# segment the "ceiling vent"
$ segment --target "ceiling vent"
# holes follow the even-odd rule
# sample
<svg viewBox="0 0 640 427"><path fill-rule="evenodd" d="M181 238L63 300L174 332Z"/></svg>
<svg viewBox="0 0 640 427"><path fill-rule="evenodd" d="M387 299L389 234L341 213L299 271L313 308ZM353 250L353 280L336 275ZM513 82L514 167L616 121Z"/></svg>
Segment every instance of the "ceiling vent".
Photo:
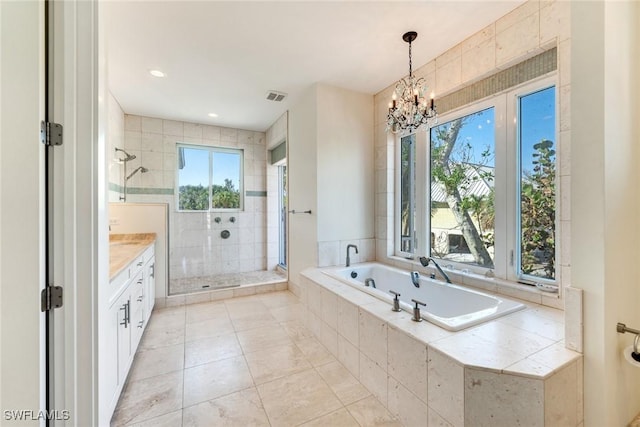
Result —
<svg viewBox="0 0 640 427"><path fill-rule="evenodd" d="M266 99L271 101L280 102L284 100L287 95L286 93L270 90L267 94Z"/></svg>

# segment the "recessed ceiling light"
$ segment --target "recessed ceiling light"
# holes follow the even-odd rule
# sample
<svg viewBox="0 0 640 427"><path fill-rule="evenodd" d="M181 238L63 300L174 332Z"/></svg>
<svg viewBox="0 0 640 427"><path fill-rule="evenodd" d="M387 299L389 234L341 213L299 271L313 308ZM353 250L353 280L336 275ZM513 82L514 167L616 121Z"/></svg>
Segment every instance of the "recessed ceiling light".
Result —
<svg viewBox="0 0 640 427"><path fill-rule="evenodd" d="M149 71L152 76L161 78L166 76L165 73L159 70L154 70L156 69Z"/></svg>
<svg viewBox="0 0 640 427"><path fill-rule="evenodd" d="M209 113L208 116L214 118L218 117L218 114L214 113Z"/></svg>

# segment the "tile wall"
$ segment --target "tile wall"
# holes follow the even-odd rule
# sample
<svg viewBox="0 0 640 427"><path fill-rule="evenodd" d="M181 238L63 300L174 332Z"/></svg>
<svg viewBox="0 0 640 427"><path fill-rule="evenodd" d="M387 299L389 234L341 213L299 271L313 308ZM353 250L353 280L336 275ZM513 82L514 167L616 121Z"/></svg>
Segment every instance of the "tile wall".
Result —
<svg viewBox="0 0 640 427"><path fill-rule="evenodd" d="M109 202L119 202L121 194L118 190L122 182L123 175L122 163L117 160L124 157L123 153L115 152L115 148L124 149L124 113L116 99L109 93L107 104L107 114L108 118L107 135L107 141L108 177L109 181L108 196Z"/></svg>

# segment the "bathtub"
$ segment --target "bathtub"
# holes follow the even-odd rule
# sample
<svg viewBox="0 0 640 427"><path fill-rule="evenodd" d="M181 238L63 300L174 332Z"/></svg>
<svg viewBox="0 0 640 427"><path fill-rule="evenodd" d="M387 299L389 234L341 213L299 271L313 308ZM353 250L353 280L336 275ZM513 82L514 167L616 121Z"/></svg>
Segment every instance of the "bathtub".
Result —
<svg viewBox="0 0 640 427"><path fill-rule="evenodd" d="M524 304L502 297L492 295L436 280L421 274L419 281L419 288L414 286L409 272L377 263L362 263L350 267L332 268L323 270L324 273L364 292L368 293L391 304L393 296L389 291L394 291L400 294L400 304L401 308L412 313L414 305L410 300L414 299L425 303L426 307L421 307L421 317L430 322L450 331L458 331L525 308ZM370 278L375 281L375 286L365 286L365 280Z"/></svg>

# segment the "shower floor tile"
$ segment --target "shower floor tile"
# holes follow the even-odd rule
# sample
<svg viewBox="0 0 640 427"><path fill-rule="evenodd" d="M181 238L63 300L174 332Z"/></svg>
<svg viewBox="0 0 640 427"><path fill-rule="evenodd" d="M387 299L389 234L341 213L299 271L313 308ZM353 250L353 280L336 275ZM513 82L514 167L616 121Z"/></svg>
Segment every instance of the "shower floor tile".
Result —
<svg viewBox="0 0 640 427"><path fill-rule="evenodd" d="M300 302L295 295L286 290L208 303L155 310L134 360L135 372L130 375L112 419L111 426L156 426L189 427L221 425L236 426L338 426L401 425L367 389L341 365L304 325ZM233 329L238 325L252 327L246 330ZM149 362L158 366L145 367Z"/></svg>
<svg viewBox="0 0 640 427"><path fill-rule="evenodd" d="M186 294L193 292L230 288L249 285L275 283L286 281L286 275L277 271L269 271L263 270L249 272L220 274L205 276L182 278L171 278L169 282L169 295Z"/></svg>

